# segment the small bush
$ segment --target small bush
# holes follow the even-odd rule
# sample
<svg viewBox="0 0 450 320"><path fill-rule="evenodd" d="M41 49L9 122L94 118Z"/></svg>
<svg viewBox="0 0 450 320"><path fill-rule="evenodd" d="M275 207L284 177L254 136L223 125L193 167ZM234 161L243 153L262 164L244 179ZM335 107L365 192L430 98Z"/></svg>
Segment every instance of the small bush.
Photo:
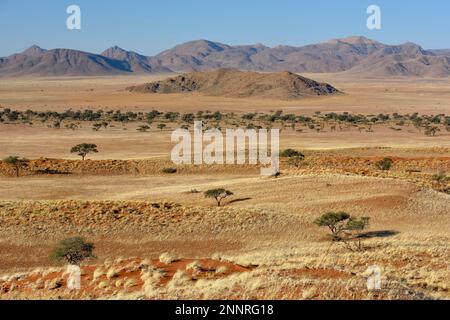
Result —
<svg viewBox="0 0 450 320"><path fill-rule="evenodd" d="M170 264L176 260L175 258L168 253L165 253L161 254L159 258L160 262L168 265L169 264Z"/></svg>
<svg viewBox="0 0 450 320"><path fill-rule="evenodd" d="M393 164L393 160L390 158L384 158L376 163L376 167L381 170L385 171L389 171L392 168Z"/></svg>
<svg viewBox="0 0 450 320"><path fill-rule="evenodd" d="M433 185L434 189L440 192L450 193L449 192L450 190L449 185L450 179L445 172L446 171L440 171L440 172L432 176Z"/></svg>
<svg viewBox="0 0 450 320"><path fill-rule="evenodd" d="M288 158L292 158L297 157L303 159L305 158L305 155L302 153L296 150L292 149L287 149L283 151L282 151L280 155L281 157Z"/></svg>

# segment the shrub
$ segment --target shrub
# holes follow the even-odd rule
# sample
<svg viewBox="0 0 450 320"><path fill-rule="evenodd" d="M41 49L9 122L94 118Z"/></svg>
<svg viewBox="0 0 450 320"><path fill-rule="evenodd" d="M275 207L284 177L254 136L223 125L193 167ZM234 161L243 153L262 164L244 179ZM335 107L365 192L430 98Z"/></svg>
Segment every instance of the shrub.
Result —
<svg viewBox="0 0 450 320"><path fill-rule="evenodd" d="M164 253L162 254L161 254L159 258L160 262L168 265L175 261L176 260L173 256L168 253Z"/></svg>
<svg viewBox="0 0 450 320"><path fill-rule="evenodd" d="M141 125L135 130L142 132L146 132L151 129L150 126L146 125Z"/></svg>
<svg viewBox="0 0 450 320"><path fill-rule="evenodd" d="M25 158L21 158L16 156L10 156L4 159L3 158L3 162L8 165L13 167L15 169L16 175L18 178L20 175L20 169L25 167L28 165L29 161L29 160Z"/></svg>
<svg viewBox="0 0 450 320"><path fill-rule="evenodd" d="M292 149L285 149L280 155L280 156L285 158L289 158L288 163L290 165L292 165L296 167L299 167L304 159L305 159L305 155L302 153L296 150Z"/></svg>
<svg viewBox="0 0 450 320"><path fill-rule="evenodd" d="M445 172L446 171L440 171L440 172L432 176L433 185L436 190L442 192L447 192L448 188L448 184L450 180L450 176L449 178Z"/></svg>
<svg viewBox="0 0 450 320"><path fill-rule="evenodd" d="M393 160L390 158L384 158L376 163L376 167L381 170L385 171L389 171L392 168L393 164Z"/></svg>
<svg viewBox="0 0 450 320"><path fill-rule="evenodd" d="M223 200L230 196L234 195L231 191L221 188L217 188L219 189L213 189L209 190L204 193L205 198L212 198L216 200L218 206L220 207L221 205L222 200Z"/></svg>
<svg viewBox="0 0 450 320"><path fill-rule="evenodd" d="M288 158L292 158L297 157L303 159L305 158L304 154L296 150L292 149L287 149L282 152L281 152L280 156L283 157Z"/></svg>
<svg viewBox="0 0 450 320"><path fill-rule="evenodd" d="M95 247L93 243L89 243L85 241L82 237L73 237L60 241L57 245L53 251L51 255L51 259L59 263L63 261L73 265L79 265L83 261L87 259L94 258L93 251Z"/></svg>

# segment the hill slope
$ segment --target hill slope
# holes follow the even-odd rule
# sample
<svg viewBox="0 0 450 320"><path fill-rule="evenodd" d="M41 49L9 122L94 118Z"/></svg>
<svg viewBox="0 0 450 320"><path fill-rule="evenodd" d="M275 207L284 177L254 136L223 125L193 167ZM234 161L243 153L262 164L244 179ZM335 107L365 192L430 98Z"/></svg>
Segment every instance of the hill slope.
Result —
<svg viewBox="0 0 450 320"><path fill-rule="evenodd" d="M317 82L289 72L273 73L266 73L246 72L224 69L205 72L195 72L182 75L165 80L127 88L130 92L149 93L176 93L197 92L205 95L212 96L232 97L237 98L254 97L280 99L295 99L305 97L330 95L340 93L337 89L328 84Z"/></svg>

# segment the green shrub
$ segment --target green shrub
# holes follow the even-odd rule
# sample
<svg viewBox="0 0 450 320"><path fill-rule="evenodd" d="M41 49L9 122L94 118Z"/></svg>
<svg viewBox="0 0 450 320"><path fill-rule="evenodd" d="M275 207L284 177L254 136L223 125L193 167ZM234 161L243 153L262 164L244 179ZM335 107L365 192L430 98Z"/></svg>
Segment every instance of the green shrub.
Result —
<svg viewBox="0 0 450 320"><path fill-rule="evenodd" d="M384 158L376 163L376 167L381 170L385 171L389 171L392 167L394 162L393 161L391 158Z"/></svg>
<svg viewBox="0 0 450 320"><path fill-rule="evenodd" d="M60 241L55 248L52 253L50 257L52 260L58 263L65 262L74 265L79 265L83 261L87 259L94 258L93 251L95 247L93 243L89 243L85 241L82 237L73 237Z"/></svg>

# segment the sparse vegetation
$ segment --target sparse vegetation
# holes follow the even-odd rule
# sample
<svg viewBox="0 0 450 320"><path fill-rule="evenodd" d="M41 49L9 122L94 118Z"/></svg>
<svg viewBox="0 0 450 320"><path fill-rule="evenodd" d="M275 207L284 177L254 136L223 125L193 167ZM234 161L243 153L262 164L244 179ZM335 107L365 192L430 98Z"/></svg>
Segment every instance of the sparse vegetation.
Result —
<svg viewBox="0 0 450 320"><path fill-rule="evenodd" d="M70 130L81 129L83 121L91 123L93 131L110 128L110 122L118 122L124 125L138 123L136 130L146 132L151 129L149 123L158 122L157 129L163 131L169 123L177 123L180 127L187 128L196 119L201 120L209 127L219 127L220 122L235 122L235 126L240 126L248 129L269 128L276 126L280 128L291 127L294 132L301 132L305 131L296 127L300 125L316 132L326 132L347 131L353 128L361 133L374 133L374 127L383 125L395 131L402 131L401 127L413 126L428 136L435 136L440 132L450 128L450 117L443 114L437 115L421 115L417 113L401 115L397 113L372 115L354 114L348 112L338 113L333 112L329 113L316 112L313 116L290 114L285 114L282 110L274 111L270 113L249 113L239 116L233 113L226 113L206 111L200 111L196 114L192 113L181 114L177 112L162 112L154 110L149 113L117 110L113 111L94 110L88 109L80 111L69 110L62 112L49 111L41 112L31 110L23 111L6 108L0 111L0 123L26 123L31 126L36 122L45 124L50 128L59 129L63 127ZM242 122L240 125L236 122Z"/></svg>

